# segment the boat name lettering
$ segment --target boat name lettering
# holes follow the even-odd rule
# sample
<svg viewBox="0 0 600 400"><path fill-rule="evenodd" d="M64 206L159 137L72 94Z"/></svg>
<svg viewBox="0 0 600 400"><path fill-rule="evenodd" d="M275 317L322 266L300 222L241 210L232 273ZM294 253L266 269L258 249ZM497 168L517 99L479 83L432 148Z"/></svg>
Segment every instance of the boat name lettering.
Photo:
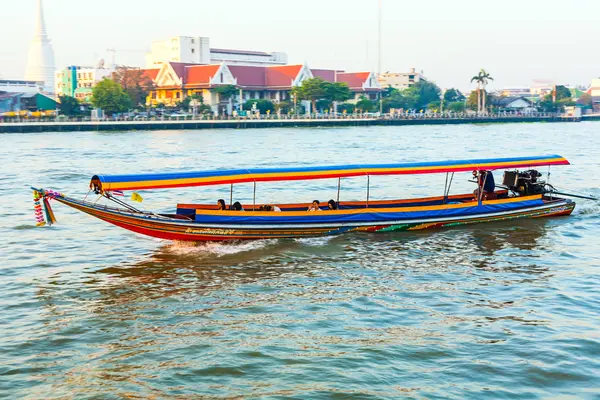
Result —
<svg viewBox="0 0 600 400"><path fill-rule="evenodd" d="M235 232L234 230L230 229L194 229L188 228L185 233L198 234L206 234L223 235L234 234Z"/></svg>

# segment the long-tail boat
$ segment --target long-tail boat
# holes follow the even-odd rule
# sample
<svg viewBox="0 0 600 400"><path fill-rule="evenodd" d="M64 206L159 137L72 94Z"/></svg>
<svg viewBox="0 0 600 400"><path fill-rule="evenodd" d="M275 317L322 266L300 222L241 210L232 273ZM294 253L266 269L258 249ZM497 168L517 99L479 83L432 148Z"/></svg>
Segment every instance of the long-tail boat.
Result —
<svg viewBox="0 0 600 400"><path fill-rule="evenodd" d="M558 155L548 156L388 164L346 165L314 167L266 168L132 175L93 175L89 189L102 197L115 203L116 207L73 198L54 191L34 188L38 219L45 223L40 204L42 199L49 223L56 221L47 200L52 199L124 229L157 238L184 241L211 241L311 237L361 231L368 232L384 232L426 229L505 220L570 215L576 206L572 200L559 197L553 187L540 179L541 175L535 168L570 164L566 159ZM231 209L218 210L216 204L177 204L175 213L169 214L141 211L121 199L122 191L129 191L217 185L229 185L232 193L234 184L247 182L254 183L254 200L257 182L332 179L338 179L337 200L332 209L321 206L316 211L307 211L310 203L274 204L275 211L259 211L256 203L243 205L244 212ZM408 174L447 174L443 196L436 197L390 200L373 200L369 198L370 178L382 175L403 175ZM367 176L366 200L358 201L339 201L341 178ZM480 188L473 193L449 195L455 173L471 172L478 177L477 184ZM504 170L503 182L490 191L483 190L489 171Z"/></svg>

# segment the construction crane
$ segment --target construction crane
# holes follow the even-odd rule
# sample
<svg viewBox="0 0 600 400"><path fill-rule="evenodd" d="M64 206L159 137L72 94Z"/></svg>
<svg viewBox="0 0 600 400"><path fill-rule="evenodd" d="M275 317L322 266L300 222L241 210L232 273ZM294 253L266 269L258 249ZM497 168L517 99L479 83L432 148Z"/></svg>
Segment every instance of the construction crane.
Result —
<svg viewBox="0 0 600 400"><path fill-rule="evenodd" d="M105 51L112 53L112 65L115 66L116 64L116 54L117 52L122 53L147 53L147 50L131 50L123 49L109 48Z"/></svg>

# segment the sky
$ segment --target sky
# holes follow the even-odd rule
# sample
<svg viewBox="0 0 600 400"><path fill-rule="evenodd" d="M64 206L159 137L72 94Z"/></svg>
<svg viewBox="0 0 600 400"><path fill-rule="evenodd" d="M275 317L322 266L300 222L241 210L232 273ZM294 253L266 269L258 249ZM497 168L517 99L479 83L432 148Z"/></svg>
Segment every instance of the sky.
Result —
<svg viewBox="0 0 600 400"><path fill-rule="evenodd" d="M181 35L210 37L211 47L250 50L287 52L290 63L306 63L313 68L334 68L349 71L378 71L378 0L172 0L44 0L47 30L53 44L57 68L73 65L95 65L100 58L113 60L106 48L117 48L116 63L144 67L144 51L149 49L152 41ZM600 0L419 0L382 0L382 71L407 72L412 66L443 88L455 87L465 90L474 88L469 79L484 67L494 79L490 89L531 85L533 79L551 80L558 84L589 85L592 78L600 77L600 53L597 49L597 41L600 36ZM24 77L28 46L34 32L36 0L0 0L0 77L18 79Z"/></svg>

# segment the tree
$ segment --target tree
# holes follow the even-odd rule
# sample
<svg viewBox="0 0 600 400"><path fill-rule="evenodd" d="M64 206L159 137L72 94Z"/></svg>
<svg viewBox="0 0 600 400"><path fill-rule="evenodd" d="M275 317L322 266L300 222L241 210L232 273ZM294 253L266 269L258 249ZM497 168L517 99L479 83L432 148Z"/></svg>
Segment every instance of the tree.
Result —
<svg viewBox="0 0 600 400"><path fill-rule="evenodd" d="M393 91L389 97L384 97L383 102L383 108L384 112L389 112L391 108L398 109L408 109L415 108L418 100L414 93L409 91L406 89L402 91L397 90Z"/></svg>
<svg viewBox="0 0 600 400"><path fill-rule="evenodd" d="M126 111L130 108L131 100L120 85L112 80L105 78L96 85L93 90L92 103L95 107L103 109L109 115Z"/></svg>
<svg viewBox="0 0 600 400"><path fill-rule="evenodd" d="M365 112L369 112L374 111L375 107L376 107L376 103L364 96L361 96L359 100L356 104L356 109Z"/></svg>
<svg viewBox="0 0 600 400"><path fill-rule="evenodd" d="M458 89L452 88L445 91L443 98L444 102L450 104L448 103L459 102L463 102L465 101L465 97Z"/></svg>
<svg viewBox="0 0 600 400"><path fill-rule="evenodd" d="M579 105L586 107L591 107L593 102L592 101L592 97L588 93L584 93L577 99L576 103Z"/></svg>
<svg viewBox="0 0 600 400"><path fill-rule="evenodd" d="M383 89L381 93L383 99L388 98L389 98L396 94L400 92L397 88L395 88L390 85L388 85L388 87Z"/></svg>
<svg viewBox="0 0 600 400"><path fill-rule="evenodd" d="M354 113L356 108L356 105L351 103L345 103L338 105L338 112L344 113L344 111L347 113Z"/></svg>
<svg viewBox="0 0 600 400"><path fill-rule="evenodd" d="M60 114L65 116L72 117L77 116L81 114L81 106L78 100L71 96L64 95L60 95L58 99L59 103L58 107L59 107Z"/></svg>
<svg viewBox="0 0 600 400"><path fill-rule="evenodd" d="M446 107L448 111L457 112L464 112L465 110L465 102L463 101L459 101L457 102L453 102L449 103Z"/></svg>
<svg viewBox="0 0 600 400"><path fill-rule="evenodd" d="M477 91L472 91L467 99L466 105L469 109L480 112L481 102L480 103L481 95L481 91L479 90L475 90Z"/></svg>
<svg viewBox="0 0 600 400"><path fill-rule="evenodd" d="M332 101L331 101L328 99L321 99L316 102L316 110L331 110L332 108Z"/></svg>
<svg viewBox="0 0 600 400"><path fill-rule="evenodd" d="M150 77L146 75L143 70L121 66L117 68L113 74L112 79L120 85L131 100L131 104L135 107L140 106L144 107L146 105L149 92L154 89L154 83Z"/></svg>
<svg viewBox="0 0 600 400"><path fill-rule="evenodd" d="M234 85L219 85L221 86L216 86L213 90L215 93L219 94L221 101L226 101L228 100L237 93L238 93L238 88Z"/></svg>
<svg viewBox="0 0 600 400"><path fill-rule="evenodd" d="M266 114L268 110L272 113L275 112L275 107L274 103L269 100L265 99L250 99L243 104L243 109L248 111L252 110L254 104L256 104L256 109L262 114Z"/></svg>
<svg viewBox="0 0 600 400"><path fill-rule="evenodd" d="M297 100L306 100L311 102L312 106L312 112L316 112L316 101L322 99L327 96L327 82L323 79L319 77L315 77L303 81L301 85L293 88L292 91L293 94Z"/></svg>
<svg viewBox="0 0 600 400"><path fill-rule="evenodd" d="M415 108L422 109L426 108L430 103L440 101L441 90L435 83L423 80L421 80L409 88L404 90L402 93L406 98L410 99L412 98L413 107Z"/></svg>
<svg viewBox="0 0 600 400"><path fill-rule="evenodd" d="M277 112L279 112L283 114L288 114L292 112L293 108L293 103L292 103L288 101L279 101L281 102L275 104L275 108Z"/></svg>
<svg viewBox="0 0 600 400"><path fill-rule="evenodd" d="M562 85L556 85L554 91L555 91L556 101L567 100L567 98L570 102L571 98L571 92L569 89Z"/></svg>
<svg viewBox="0 0 600 400"><path fill-rule="evenodd" d="M486 87L489 82L489 80L493 80L489 73L482 68L476 76L472 77L471 82L477 82L477 95L478 93L477 110L478 112L485 111L486 101Z"/></svg>
<svg viewBox="0 0 600 400"><path fill-rule="evenodd" d="M326 100L334 102L345 102L353 97L352 93L347 83L343 82L335 82L333 83L325 82L326 94Z"/></svg>

